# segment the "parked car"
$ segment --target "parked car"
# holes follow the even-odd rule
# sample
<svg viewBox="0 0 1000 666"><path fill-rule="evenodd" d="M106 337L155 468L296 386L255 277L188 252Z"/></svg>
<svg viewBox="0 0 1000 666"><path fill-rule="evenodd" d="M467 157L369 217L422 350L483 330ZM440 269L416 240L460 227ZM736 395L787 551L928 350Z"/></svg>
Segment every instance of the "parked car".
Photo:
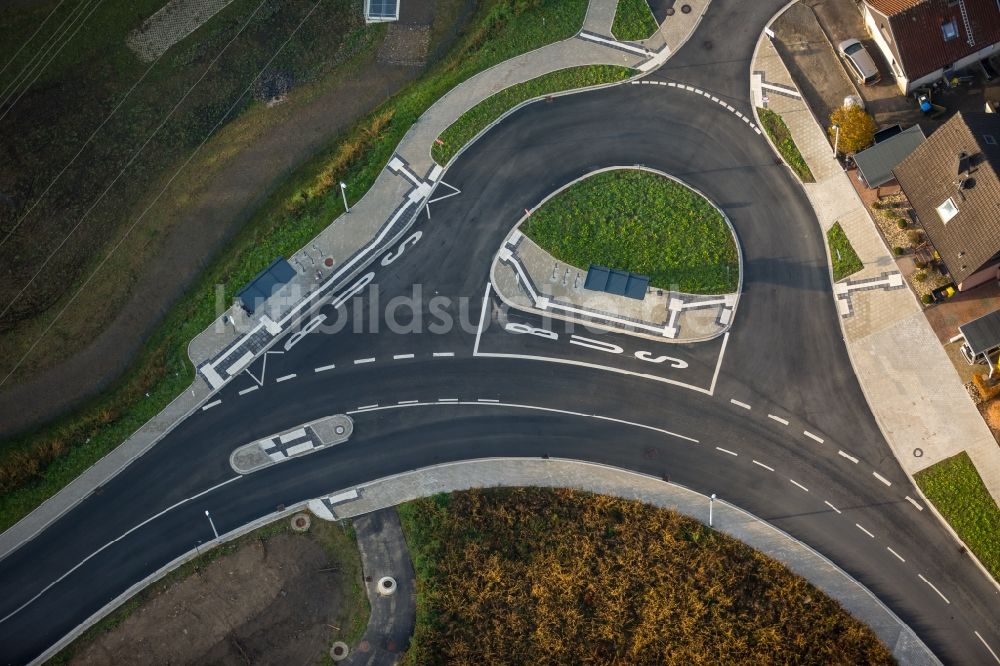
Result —
<svg viewBox="0 0 1000 666"><path fill-rule="evenodd" d="M856 39L848 39L838 44L838 50L848 63L849 67L861 83L865 85L872 85L880 81L880 73L873 59L861 42Z"/></svg>

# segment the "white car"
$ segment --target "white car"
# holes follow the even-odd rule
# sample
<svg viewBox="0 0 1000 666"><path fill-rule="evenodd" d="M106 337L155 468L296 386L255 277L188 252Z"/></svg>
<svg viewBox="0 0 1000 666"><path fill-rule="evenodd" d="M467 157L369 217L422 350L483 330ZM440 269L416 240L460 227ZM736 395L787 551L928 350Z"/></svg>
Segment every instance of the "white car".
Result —
<svg viewBox="0 0 1000 666"><path fill-rule="evenodd" d="M848 63L850 68L863 85L872 85L880 81L880 73L874 61L862 43L856 39L848 39L838 44L838 50Z"/></svg>

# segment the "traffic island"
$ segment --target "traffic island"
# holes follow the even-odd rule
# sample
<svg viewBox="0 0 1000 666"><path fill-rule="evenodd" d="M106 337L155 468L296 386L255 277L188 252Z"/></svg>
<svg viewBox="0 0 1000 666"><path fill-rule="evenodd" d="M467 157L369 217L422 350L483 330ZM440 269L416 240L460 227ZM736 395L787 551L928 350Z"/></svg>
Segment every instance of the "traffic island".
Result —
<svg viewBox="0 0 1000 666"><path fill-rule="evenodd" d="M592 326L662 341L692 342L713 339L730 328L738 301L742 270L742 257L733 227L724 213L704 196L672 176L644 168L617 167L595 171L553 193L520 220L499 250L490 273L494 289L508 306Z"/></svg>
<svg viewBox="0 0 1000 666"><path fill-rule="evenodd" d="M300 457L324 448L345 442L349 439L353 431L353 420L345 415L333 415L284 432L269 436L237 448L230 456L230 466L239 474L249 474L296 457Z"/></svg>

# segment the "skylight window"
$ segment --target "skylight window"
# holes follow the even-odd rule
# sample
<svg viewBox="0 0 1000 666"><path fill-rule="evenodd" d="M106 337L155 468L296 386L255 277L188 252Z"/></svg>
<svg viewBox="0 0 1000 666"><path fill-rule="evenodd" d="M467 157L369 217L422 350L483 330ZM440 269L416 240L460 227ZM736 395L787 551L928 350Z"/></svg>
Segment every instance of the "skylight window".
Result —
<svg viewBox="0 0 1000 666"><path fill-rule="evenodd" d="M943 223L945 224L955 216L959 211L952 198L949 197L946 201L939 205L936 209Z"/></svg>
<svg viewBox="0 0 1000 666"><path fill-rule="evenodd" d="M941 24L941 27L944 41L949 41L958 37L957 23L953 18L952 20Z"/></svg>

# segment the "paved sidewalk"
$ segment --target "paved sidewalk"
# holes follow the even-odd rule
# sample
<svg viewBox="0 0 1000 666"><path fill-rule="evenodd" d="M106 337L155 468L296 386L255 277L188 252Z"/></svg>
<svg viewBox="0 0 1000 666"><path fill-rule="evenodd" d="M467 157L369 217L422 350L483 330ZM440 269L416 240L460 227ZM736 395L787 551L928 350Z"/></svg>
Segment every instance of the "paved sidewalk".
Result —
<svg viewBox="0 0 1000 666"><path fill-rule="evenodd" d="M274 295L255 317L247 317L240 308L232 307L190 343L187 353L199 371L192 386L117 448L18 523L0 534L0 559L69 510L155 444L164 435L196 410L217 390L278 340L283 332L338 292L351 293L350 286L370 261L400 240L430 197L445 170L431 161L430 151L436 137L462 113L504 87L566 67L589 64L620 64L648 71L661 65L692 33L711 0L691 0L692 12L675 21L673 16L653 39L666 42L658 53L633 45L623 45L582 31L577 36L527 53L486 70L462 83L432 106L407 132L392 159L363 198L346 214L339 216L311 242L287 259L298 271L293 280ZM602 29L610 10L612 18L618 0L591 0L587 17L593 30Z"/></svg>
<svg viewBox="0 0 1000 666"><path fill-rule="evenodd" d="M616 468L570 460L527 458L502 458L448 463L385 478L329 497L311 501L309 507L316 515L327 520L358 516L432 494L478 487L516 486L567 487L639 501L673 510L704 523L708 520L709 501L706 496L673 483ZM714 508L713 527L779 561L836 600L855 617L869 626L902 664L936 664L940 663L909 627L862 585L811 548L751 514L722 500L717 500Z"/></svg>
<svg viewBox="0 0 1000 666"><path fill-rule="evenodd" d="M966 450L995 500L1000 504L1000 450L964 387L911 291L906 287L887 248L858 195L834 156L823 130L799 94L791 77L767 37L763 35L752 65L751 87L755 106L765 106L781 115L818 182L802 184L825 233L838 220L864 264L863 270L836 284L834 289L845 340L857 376L871 408L889 444L904 469L909 475Z"/></svg>

